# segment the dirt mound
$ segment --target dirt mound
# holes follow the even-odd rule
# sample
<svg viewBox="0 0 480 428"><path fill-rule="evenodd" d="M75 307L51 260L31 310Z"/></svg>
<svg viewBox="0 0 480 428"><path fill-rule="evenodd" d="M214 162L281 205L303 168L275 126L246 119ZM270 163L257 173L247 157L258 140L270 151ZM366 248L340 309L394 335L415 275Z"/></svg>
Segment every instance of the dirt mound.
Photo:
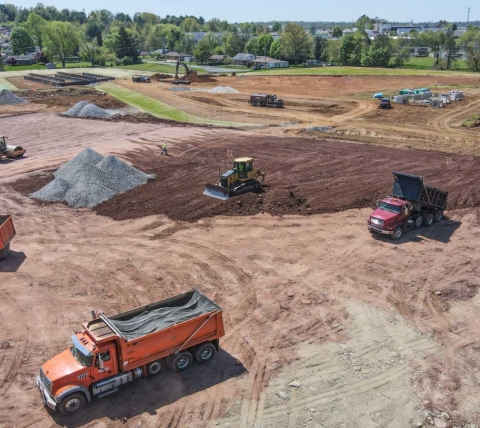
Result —
<svg viewBox="0 0 480 428"><path fill-rule="evenodd" d="M156 73L150 77L152 81L153 80L168 79L172 78L172 75L161 73Z"/></svg>
<svg viewBox="0 0 480 428"><path fill-rule="evenodd" d="M212 83L218 81L210 75L201 75L193 73L185 77L185 79L191 82L206 83Z"/></svg>
<svg viewBox="0 0 480 428"><path fill-rule="evenodd" d="M142 187L142 191L129 191L95 207L99 214L122 220L157 214L163 214L175 220L196 221L202 218L220 215L252 215L263 212L274 215L326 213L356 208L373 207L376 199L387 195L391 190L393 181L392 170L425 175L426 183L449 191L449 209L476 206L480 205L480 193L477 189L477 177L480 170L480 159L466 156L445 154L416 150L403 150L306 138L276 138L236 134L230 138L220 131L214 131L210 142L207 138L196 148L189 147L188 156L180 156L182 149L171 147L169 157L162 157L150 151L138 151L130 154L130 159L137 168L158 175L158 179ZM254 157L256 166L265 170L267 175L262 193L248 193L234 197L224 202L202 195L205 183L215 183L218 175L216 164L220 163L222 171L228 169L232 159L247 153ZM185 171L189 172L189 179L185 180ZM464 179L458 181L459 173Z"/></svg>
<svg viewBox="0 0 480 428"><path fill-rule="evenodd" d="M54 174L56 178L44 187L29 196L33 198L49 202L62 201L73 207L92 207L111 198L116 195L144 184L154 177L145 174L113 156L109 156L105 158L93 150L85 149L81 153L58 169Z"/></svg>

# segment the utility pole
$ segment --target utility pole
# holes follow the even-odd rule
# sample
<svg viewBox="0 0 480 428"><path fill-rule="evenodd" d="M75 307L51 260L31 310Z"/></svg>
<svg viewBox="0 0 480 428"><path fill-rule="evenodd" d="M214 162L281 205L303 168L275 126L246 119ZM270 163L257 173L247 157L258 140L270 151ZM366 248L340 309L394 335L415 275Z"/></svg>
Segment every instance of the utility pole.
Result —
<svg viewBox="0 0 480 428"><path fill-rule="evenodd" d="M470 13L470 9L472 8L468 7L467 20L467 28L468 26Z"/></svg>
<svg viewBox="0 0 480 428"><path fill-rule="evenodd" d="M266 65L267 61L267 44L265 44L265 49L264 64L265 72L267 69Z"/></svg>

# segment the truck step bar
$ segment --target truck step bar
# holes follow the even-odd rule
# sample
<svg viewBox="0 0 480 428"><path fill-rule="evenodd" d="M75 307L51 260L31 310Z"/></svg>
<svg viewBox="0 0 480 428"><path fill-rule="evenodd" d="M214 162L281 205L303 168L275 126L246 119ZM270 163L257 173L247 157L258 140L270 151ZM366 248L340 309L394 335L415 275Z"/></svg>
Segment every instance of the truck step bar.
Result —
<svg viewBox="0 0 480 428"><path fill-rule="evenodd" d="M102 398L106 396L114 393L118 391L118 388L114 388L116 389L113 389L98 395L99 398Z"/></svg>

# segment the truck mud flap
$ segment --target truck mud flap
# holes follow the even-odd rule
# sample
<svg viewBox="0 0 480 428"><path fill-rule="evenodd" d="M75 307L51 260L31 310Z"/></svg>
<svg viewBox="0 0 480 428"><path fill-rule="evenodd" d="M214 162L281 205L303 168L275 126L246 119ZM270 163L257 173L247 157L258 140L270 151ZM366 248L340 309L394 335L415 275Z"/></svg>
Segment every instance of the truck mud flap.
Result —
<svg viewBox="0 0 480 428"><path fill-rule="evenodd" d="M211 197L222 200L224 201L229 199L230 197L230 193L229 189L219 185L206 184L205 187L205 191L204 189L203 195Z"/></svg>

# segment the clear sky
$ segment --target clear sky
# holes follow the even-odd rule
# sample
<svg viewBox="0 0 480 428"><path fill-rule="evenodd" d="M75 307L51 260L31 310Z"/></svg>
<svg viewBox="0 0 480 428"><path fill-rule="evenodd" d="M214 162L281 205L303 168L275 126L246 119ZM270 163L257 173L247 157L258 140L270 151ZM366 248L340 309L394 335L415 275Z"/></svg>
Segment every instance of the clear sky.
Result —
<svg viewBox="0 0 480 428"><path fill-rule="evenodd" d="M136 12L151 12L161 16L170 15L187 15L202 16L207 20L214 17L231 22L262 21L278 20L283 21L350 21L355 20L364 13L373 18L378 17L393 21L408 22L412 19L417 22L425 22L442 20L453 21L467 21L467 7L472 6L470 21L480 20L480 5L472 0L458 0L453 2L448 0L382 0L378 1L343 0L339 1L299 0L172 0L168 1L130 0L118 0L114 2L106 0L83 0L79 1L65 0L42 0L43 4L47 6L54 6L60 9L66 8L80 10L84 9L86 13L98 9L108 9L115 13L122 12L132 15ZM41 0L29 0L23 1L13 0L14 5L25 7L33 7ZM6 0L5 3L13 2Z"/></svg>

